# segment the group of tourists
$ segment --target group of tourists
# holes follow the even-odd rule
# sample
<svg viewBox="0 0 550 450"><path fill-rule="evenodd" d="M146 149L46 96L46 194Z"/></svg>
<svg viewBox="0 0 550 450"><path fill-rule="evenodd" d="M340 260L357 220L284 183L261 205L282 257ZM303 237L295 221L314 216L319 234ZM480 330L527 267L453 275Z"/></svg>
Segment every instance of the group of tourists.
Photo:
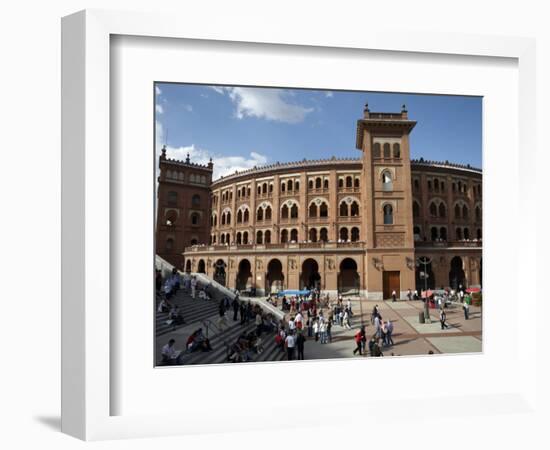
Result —
<svg viewBox="0 0 550 450"><path fill-rule="evenodd" d="M178 365L183 364L185 354L187 354L199 351L208 352L213 350L211 346L210 341L203 333L202 328L198 328L189 336L186 342L185 350L176 350L175 345L175 339L170 339L168 343L164 345L161 351L161 363L165 365Z"/></svg>

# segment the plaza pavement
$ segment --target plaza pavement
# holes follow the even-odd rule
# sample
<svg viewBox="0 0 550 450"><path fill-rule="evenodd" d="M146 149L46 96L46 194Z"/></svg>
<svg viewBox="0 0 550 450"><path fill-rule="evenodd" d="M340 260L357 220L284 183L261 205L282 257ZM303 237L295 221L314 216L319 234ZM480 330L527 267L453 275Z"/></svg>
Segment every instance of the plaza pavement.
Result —
<svg viewBox="0 0 550 450"><path fill-rule="evenodd" d="M430 308L431 323L419 324L419 312L423 311L423 302L402 300L396 302L386 301L370 301L357 299L352 301L352 309L354 313L351 330L347 330L337 325L332 326L332 343L322 344L309 337L305 347L305 359L347 358L354 357L352 352L355 347L354 336L359 327L364 323L369 339L374 333L374 327L370 321L370 316L374 306L377 305L383 320L392 320L394 327L393 337L394 345L382 349L384 356L427 355L431 350L434 354L451 353L473 353L482 351L482 338L481 311L479 307L470 306L470 319L465 321L461 305L453 305L446 309L448 329L441 330L439 319L439 310ZM329 311L324 311L326 318Z"/></svg>

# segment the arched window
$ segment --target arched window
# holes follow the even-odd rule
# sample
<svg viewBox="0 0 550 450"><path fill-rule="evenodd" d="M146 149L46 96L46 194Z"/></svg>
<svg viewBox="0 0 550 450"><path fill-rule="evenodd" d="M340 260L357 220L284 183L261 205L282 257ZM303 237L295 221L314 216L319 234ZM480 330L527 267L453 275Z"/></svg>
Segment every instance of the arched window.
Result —
<svg viewBox="0 0 550 450"><path fill-rule="evenodd" d="M271 232L270 230L266 230L264 234L264 243L266 244L270 244L271 242Z"/></svg>
<svg viewBox="0 0 550 450"><path fill-rule="evenodd" d="M260 229L260 231L257 231L256 236L256 243L258 244L262 244L263 242L263 233Z"/></svg>
<svg viewBox="0 0 550 450"><path fill-rule="evenodd" d="M225 234L222 233L220 237L220 240L221 244L225 244Z"/></svg>
<svg viewBox="0 0 550 450"><path fill-rule="evenodd" d="M308 183L308 187L310 190L314 188L314 183L312 179L310 179Z"/></svg>
<svg viewBox="0 0 550 450"><path fill-rule="evenodd" d="M242 243L242 237L241 232L237 232L236 237L236 244L239 245Z"/></svg>
<svg viewBox="0 0 550 450"><path fill-rule="evenodd" d="M418 202L417 201L413 201L413 217L416 218L420 216L420 206Z"/></svg>
<svg viewBox="0 0 550 450"><path fill-rule="evenodd" d="M414 226L413 231L415 241L419 240L422 238L420 237L421 231L419 226L418 226Z"/></svg>
<svg viewBox="0 0 550 450"><path fill-rule="evenodd" d="M227 213L226 221L227 225L230 225L231 223L231 214L232 213L228 212Z"/></svg>
<svg viewBox="0 0 550 450"><path fill-rule="evenodd" d="M261 187L262 186L258 185L257 190L258 195L261 195Z"/></svg>
<svg viewBox="0 0 550 450"><path fill-rule="evenodd" d="M418 179L414 179L414 188L415 190L419 190L420 186L419 184L419 180Z"/></svg>
<svg viewBox="0 0 550 450"><path fill-rule="evenodd" d="M289 180L288 183L288 191L292 191L293 189L293 184L292 180Z"/></svg>
<svg viewBox="0 0 550 450"><path fill-rule="evenodd" d="M390 204L386 204L383 208L384 218L384 223L385 225L389 225L393 224L393 208Z"/></svg>
<svg viewBox="0 0 550 450"><path fill-rule="evenodd" d="M168 193L167 191L167 204L171 206L176 206L177 204L178 196L177 192L173 191L169 191Z"/></svg>
<svg viewBox="0 0 550 450"><path fill-rule="evenodd" d="M464 235L464 239L469 240L467 239L471 239L470 238L469 228L464 228L463 233Z"/></svg>
<svg viewBox="0 0 550 450"><path fill-rule="evenodd" d="M380 143L374 143L373 148L373 152L374 158L380 158L381 156L381 147Z"/></svg>
<svg viewBox="0 0 550 450"><path fill-rule="evenodd" d="M269 193L272 193L273 191L273 183L270 183L269 186Z"/></svg>
<svg viewBox="0 0 550 450"><path fill-rule="evenodd" d="M340 205L339 212L340 212L340 216L348 216L348 205L344 202L343 201Z"/></svg>
<svg viewBox="0 0 550 450"><path fill-rule="evenodd" d="M262 188L262 193L265 194L267 193L268 186L267 183L263 183Z"/></svg>
<svg viewBox="0 0 550 450"><path fill-rule="evenodd" d="M297 193L299 190L299 188L300 184L298 180L297 182L296 180L294 189Z"/></svg>
<svg viewBox="0 0 550 450"><path fill-rule="evenodd" d="M475 217L477 222L481 221L481 209L478 205L475 209Z"/></svg>
<svg viewBox="0 0 550 450"><path fill-rule="evenodd" d="M328 240L328 232L326 228L321 228L320 233L320 241L327 242Z"/></svg>
<svg viewBox="0 0 550 450"><path fill-rule="evenodd" d="M190 244L193 245L191 246L196 245L198 244L198 240L196 238L192 238Z"/></svg>
<svg viewBox="0 0 550 450"><path fill-rule="evenodd" d="M338 188L343 188L344 186L344 179L342 178L338 178Z"/></svg>
<svg viewBox="0 0 550 450"><path fill-rule="evenodd" d="M283 192L284 193L286 189L286 184L287 183L283 182L281 184L281 192Z"/></svg>
<svg viewBox="0 0 550 450"><path fill-rule="evenodd" d="M246 209L244 211L243 221L244 223L248 223L249 221L249 211L250 210Z"/></svg>
<svg viewBox="0 0 550 450"><path fill-rule="evenodd" d="M382 174L382 187L383 191L392 191L393 189L392 174L388 171L384 171Z"/></svg>
<svg viewBox="0 0 550 450"><path fill-rule="evenodd" d="M447 229L445 227L441 227L440 230L440 239L445 240L446 242L447 238Z"/></svg>
<svg viewBox="0 0 550 450"><path fill-rule="evenodd" d="M224 213L222 213L221 220L221 225L225 225L226 223L226 214Z"/></svg>
<svg viewBox="0 0 550 450"><path fill-rule="evenodd" d="M356 189L360 187L360 178L358 177L356 177L354 181L354 186Z"/></svg>
<svg viewBox="0 0 550 450"><path fill-rule="evenodd" d="M324 189L328 189L329 187L329 181L328 179L324 179L324 183L323 185Z"/></svg>
<svg viewBox="0 0 550 450"><path fill-rule="evenodd" d="M317 207L315 203L312 203L309 207L309 217L317 217Z"/></svg>
<svg viewBox="0 0 550 450"><path fill-rule="evenodd" d="M315 187L316 189L320 189L322 186L322 179L319 177L317 177L315 181Z"/></svg>
<svg viewBox="0 0 550 450"><path fill-rule="evenodd" d="M281 218L284 219L288 219L289 215L289 209L287 205L286 204L282 206L281 213Z"/></svg>
<svg viewBox="0 0 550 450"><path fill-rule="evenodd" d="M432 184L431 180L429 180L427 181L428 191L430 191L431 193L432 189Z"/></svg>
<svg viewBox="0 0 550 450"><path fill-rule="evenodd" d="M192 205L195 206L200 206L200 196L198 194L194 194L192 198Z"/></svg>
<svg viewBox="0 0 550 450"><path fill-rule="evenodd" d="M198 225L200 217L198 213L193 213L191 216L191 221L192 225Z"/></svg>
<svg viewBox="0 0 550 450"><path fill-rule="evenodd" d="M351 230L351 240L352 242L356 242L359 241L360 234L359 229L360 228L354 227Z"/></svg>
<svg viewBox="0 0 550 450"><path fill-rule="evenodd" d="M439 181L440 180L436 179L434 181L434 190L437 192L439 192Z"/></svg>
<svg viewBox="0 0 550 450"><path fill-rule="evenodd" d="M284 229L281 233L281 243L287 243L288 241L288 230Z"/></svg>
<svg viewBox="0 0 550 450"><path fill-rule="evenodd" d="M245 231L243 234L243 237L242 241L244 245L248 244L248 232Z"/></svg>
<svg viewBox="0 0 550 450"><path fill-rule="evenodd" d="M296 229L292 229L290 233L290 237L291 241L296 242L297 242L298 238L298 230Z"/></svg>
<svg viewBox="0 0 550 450"><path fill-rule="evenodd" d="M461 209L459 205L457 204L455 207L454 216L455 214L455 219L459 219L461 215Z"/></svg>
<svg viewBox="0 0 550 450"><path fill-rule="evenodd" d="M259 221L263 221L263 212L264 212L262 208L260 206L257 211L257 219L255 220Z"/></svg>
<svg viewBox="0 0 550 450"><path fill-rule="evenodd" d="M462 230L461 228L457 228L456 231L456 238L457 240L461 240L463 239Z"/></svg>
<svg viewBox="0 0 550 450"><path fill-rule="evenodd" d="M272 216L272 210L271 206L267 206L265 210L265 220L271 220Z"/></svg>
<svg viewBox="0 0 550 450"><path fill-rule="evenodd" d="M317 242L317 231L315 228L311 228L309 231L309 240L312 242Z"/></svg>
<svg viewBox="0 0 550 450"><path fill-rule="evenodd" d="M393 146L393 157L396 158L400 158L400 144L398 143L394 143Z"/></svg>
<svg viewBox="0 0 550 450"><path fill-rule="evenodd" d="M344 228L341 228L339 234L341 242L342 241L347 242L348 240L349 235L348 234L348 230L346 227L342 227Z"/></svg>
<svg viewBox="0 0 550 450"><path fill-rule="evenodd" d="M293 218L298 218L298 208L296 204L293 204L290 210L290 217Z"/></svg>
<svg viewBox="0 0 550 450"><path fill-rule="evenodd" d="M350 214L352 217L356 217L359 216L359 204L355 201L353 201L350 206Z"/></svg>
<svg viewBox="0 0 550 450"><path fill-rule="evenodd" d="M353 178L351 176L347 176L346 179L346 188L352 188L353 186Z"/></svg>
<svg viewBox="0 0 550 450"><path fill-rule="evenodd" d="M237 214L237 223L242 223L243 217L242 210L239 210Z"/></svg>
<svg viewBox="0 0 550 450"><path fill-rule="evenodd" d="M436 227L432 227L431 230L431 240L433 241L437 240L438 236L438 229Z"/></svg>
<svg viewBox="0 0 550 450"><path fill-rule="evenodd" d="M441 192L445 192L445 183L446 182L442 181L441 180L440 185Z"/></svg>
<svg viewBox="0 0 550 450"><path fill-rule="evenodd" d="M469 211L466 205L463 205L462 212L463 219L468 219L469 213Z"/></svg>
<svg viewBox="0 0 550 450"><path fill-rule="evenodd" d="M328 206L326 203L322 203L320 206L319 215L321 217L328 217Z"/></svg>
<svg viewBox="0 0 550 450"><path fill-rule="evenodd" d="M440 203L438 208L439 212L439 217L444 218L446 217L446 207L444 203Z"/></svg>
<svg viewBox="0 0 550 450"><path fill-rule="evenodd" d="M242 197L245 197L246 195L246 188L243 186L241 190Z"/></svg>
<svg viewBox="0 0 550 450"><path fill-rule="evenodd" d="M212 238L212 243L215 244L216 244L217 240L216 235L213 235Z"/></svg>
<svg viewBox="0 0 550 450"><path fill-rule="evenodd" d="M391 152L390 145L389 143L385 143L384 142L383 147L384 158L391 158Z"/></svg>
<svg viewBox="0 0 550 450"><path fill-rule="evenodd" d="M437 217L437 208L435 204L435 203L431 202L429 208L431 218L432 217Z"/></svg>

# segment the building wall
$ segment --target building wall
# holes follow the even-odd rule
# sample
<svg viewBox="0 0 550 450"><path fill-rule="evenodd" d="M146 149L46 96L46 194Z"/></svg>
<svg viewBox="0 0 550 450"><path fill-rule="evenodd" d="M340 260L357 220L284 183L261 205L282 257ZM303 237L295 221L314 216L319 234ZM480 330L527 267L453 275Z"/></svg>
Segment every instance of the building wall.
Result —
<svg viewBox="0 0 550 450"><path fill-rule="evenodd" d="M364 117L358 121L356 147L362 152L360 158L333 159L271 165L227 176L207 185L191 186L167 180L162 171L159 186L159 210L158 245L171 236L180 234L177 250L183 255L177 266L196 271L203 270L213 277L217 261L224 266L225 284L232 287L253 286L261 293L270 289L268 265L274 258L281 263L285 288L296 289L304 286L304 262L309 258L317 262L321 289L334 293L342 289L342 280L352 280L349 270L341 271L339 266L346 257L354 260L358 281L357 290L373 299L386 298L394 287L403 297L408 289L420 288L418 257L429 258L433 267L429 284L449 286L451 260L456 256L454 267L460 264L464 273L459 279L471 286L480 286L481 241L472 241L482 229L482 176L480 170L452 164L410 159L409 134L415 125L405 110L400 113L375 113L365 110ZM183 204L177 206L181 214L188 219L190 195L196 192L209 201L200 204L201 226L194 228L180 223L169 229L159 220L170 208L161 202L168 189L180 189ZM250 262L250 275L238 272L242 260ZM388 204L392 209L392 223L385 221L384 208ZM192 235L198 240L199 246L190 246ZM389 184L383 174L391 176Z"/></svg>

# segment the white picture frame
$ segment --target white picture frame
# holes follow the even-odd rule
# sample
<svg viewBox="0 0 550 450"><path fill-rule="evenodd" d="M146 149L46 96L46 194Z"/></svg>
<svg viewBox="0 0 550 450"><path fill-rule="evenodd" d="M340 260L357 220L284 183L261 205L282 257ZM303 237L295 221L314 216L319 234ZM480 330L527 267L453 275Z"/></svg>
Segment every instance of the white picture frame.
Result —
<svg viewBox="0 0 550 450"><path fill-rule="evenodd" d="M296 47L333 53L368 50L383 54L406 55L409 61L444 55L451 60L462 58L470 64L472 58L496 58L517 63L517 103L510 106L519 141L512 143L512 156L518 157L519 173L512 176L513 206L515 212L526 220L517 223L523 237L512 250L518 260L527 259L534 262L528 267L517 264L509 303L512 308L518 306L519 281L536 269L536 236L528 228L536 220L533 196L525 195L534 185L529 173L536 168L535 153L517 150L535 147L536 125L535 45L533 39L430 33L406 33L393 30L350 30L328 38L322 31L304 35L294 30L264 31L255 26L235 28L230 24L211 30L196 22L172 15L97 11L80 12L64 18L62 24L62 125L62 431L84 440L159 436L202 432L291 427L292 422L283 418L266 426L267 413L277 414L289 408L277 403L270 409L247 410L242 407L228 420L228 409L211 415L207 424L188 414L191 405L200 409L199 399L193 396L181 411L164 412L128 407L119 409L114 400L115 391L124 387L113 377L113 367L119 363L118 352L112 350L113 338L118 333L110 298L117 295L111 276L111 267L119 262L111 247L118 245L113 239L112 188L120 183L111 166L113 138L110 113L113 99L111 87L112 36L174 39L207 42L228 42L268 49L275 45L280 56ZM452 415L461 415L474 408L487 414L499 413L503 404L519 414L537 407L536 348L534 344L520 352L513 348L514 372L497 383L493 393L474 392L467 397L458 387L451 386L432 395L432 405L443 405L452 397L454 404ZM286 376L289 365L268 365L235 368L229 375L238 381L245 377L254 380ZM420 371L435 373L445 364L452 364L452 358L474 367L493 354L484 346L484 356L453 356L422 360ZM351 423L359 409L363 418L377 415L376 405L366 404L360 396L341 400L347 406L346 423ZM409 396L399 392L393 400L399 402L405 414L422 414L429 410L415 401L419 392L411 392ZM215 367L200 367L178 374L183 379L207 377L226 369ZM503 332L490 319L484 323L484 342L494 342ZM357 373L368 367L356 361L331 363L349 373ZM401 370L411 359L388 359L378 364ZM340 410L323 412L324 417L336 423L344 423ZM501 179L488 177L484 190L495 193ZM536 308L536 296L522 298L522 308ZM292 367L305 373L321 361ZM165 380L172 380L174 372L157 370ZM517 336L520 317L515 316L516 323L509 324ZM139 264L149 270L148 261L137 258ZM305 418L304 425L314 425L316 420ZM491 238L487 237L483 243L491 247ZM489 302L485 314L494 311ZM493 136L484 135L484 145ZM501 166L507 170L514 168L513 164Z"/></svg>

